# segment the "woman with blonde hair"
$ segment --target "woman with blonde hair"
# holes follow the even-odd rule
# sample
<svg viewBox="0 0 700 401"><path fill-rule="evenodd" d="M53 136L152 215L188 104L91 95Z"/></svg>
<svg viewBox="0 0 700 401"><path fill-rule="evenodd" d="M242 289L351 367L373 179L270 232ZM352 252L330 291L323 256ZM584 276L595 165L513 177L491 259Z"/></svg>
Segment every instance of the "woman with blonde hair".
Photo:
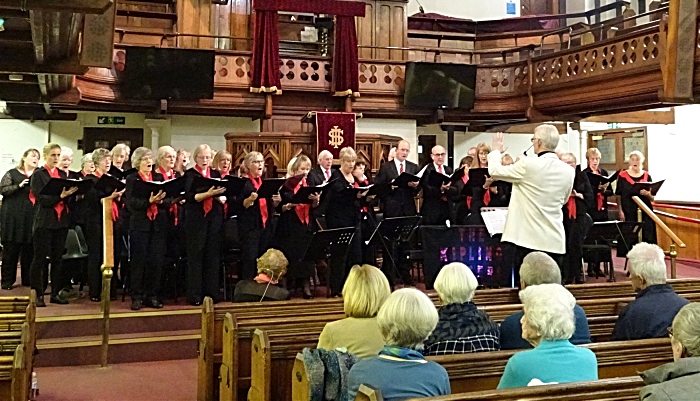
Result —
<svg viewBox="0 0 700 401"><path fill-rule="evenodd" d="M311 211L319 205L320 194L313 194L309 196L307 203L293 203L293 198L300 188L308 186L307 179L308 173L311 169L311 161L306 155L299 155L289 167L289 173L293 176L302 176L301 180L293 187L283 186L280 190L281 203L277 206L280 216L277 223L275 237L279 248L287 257L290 262L289 276L291 286L294 286L300 282L303 288L303 298L308 299L313 298L310 286L310 277L314 275L314 262L302 260L306 249L312 238L315 221L311 216Z"/></svg>
<svg viewBox="0 0 700 401"><path fill-rule="evenodd" d="M185 232L187 237L186 242L186 249L188 266L187 281L187 297L190 304L194 306L200 305L204 296L210 296L217 303L221 298L219 291L219 268L222 242L223 212L223 203L222 194L226 191L225 187L212 186L205 191L194 187L194 182L197 177L214 178L220 178L219 172L211 168L212 161L211 148L206 143L197 147L192 155L196 165L186 172Z"/></svg>
<svg viewBox="0 0 700 401"><path fill-rule="evenodd" d="M646 190L642 190L638 192L633 189L635 183L653 182L653 180L648 172L643 169L645 158L641 152L634 150L629 155L629 168L621 171L618 177L615 194L620 196L619 219L622 221L637 222L637 204L633 201L632 197L638 195L643 202L651 209L653 209L652 204L654 197L650 191ZM642 241L653 244L657 244L656 225L646 213L642 213ZM622 256L618 252L618 256Z"/></svg>
<svg viewBox="0 0 700 401"><path fill-rule="evenodd" d="M377 268L367 264L363 265L356 265L351 269L344 285L342 293L346 318L326 324L320 336L317 347L329 350L337 348L346 348L348 352L362 358L376 356L386 344L377 324L377 315L379 310L391 293L389 282L383 273Z"/></svg>
<svg viewBox="0 0 700 401"><path fill-rule="evenodd" d="M218 170L222 178L230 174L232 165L232 156L226 149L221 151L217 152L213 159L213 164L212 162L213 169Z"/></svg>
<svg viewBox="0 0 700 401"><path fill-rule="evenodd" d="M248 178L236 202L238 213L238 229L241 242L241 278L246 279L252 279L255 275L256 259L267 249L273 238L273 220L276 206L281 202L280 196L276 194L270 198L260 198L257 192L262 185L263 179L264 158L260 152L252 151L247 154L244 159L244 164L248 172L246 178Z"/></svg>
<svg viewBox="0 0 700 401"><path fill-rule="evenodd" d="M184 175L187 169L187 165L189 164L191 153L185 149L179 149L176 154L176 158L174 168L180 175Z"/></svg>
<svg viewBox="0 0 700 401"><path fill-rule="evenodd" d="M1 289L6 290L11 290L16 280L18 263L21 259L21 285L30 286L30 267L33 257L32 232L32 225L36 203L36 198L30 189L30 178L37 168L40 156L37 149L29 149L24 152L18 165L5 173L0 182L0 196L2 196L2 206L0 210L0 238L3 246L2 269L0 275Z"/></svg>
<svg viewBox="0 0 700 401"><path fill-rule="evenodd" d="M470 214L467 220L467 224L478 225L483 225L483 220L480 211L482 207L489 206L491 202L491 198L497 190L495 186L491 187L495 180L488 176L488 171L485 171L485 183L481 186L472 187L470 207ZM488 169L488 155L491 151L491 148L485 143L479 143L476 148L477 150L477 156L473 159L471 167L473 169L479 168Z"/></svg>
<svg viewBox="0 0 700 401"><path fill-rule="evenodd" d="M234 298L233 302L251 302L274 301L285 300L289 298L289 292L285 289L277 285L280 281L287 271L288 261L282 252L274 248L270 248L261 256L256 260L257 264L257 276L249 280L242 280L237 283L234 292Z"/></svg>

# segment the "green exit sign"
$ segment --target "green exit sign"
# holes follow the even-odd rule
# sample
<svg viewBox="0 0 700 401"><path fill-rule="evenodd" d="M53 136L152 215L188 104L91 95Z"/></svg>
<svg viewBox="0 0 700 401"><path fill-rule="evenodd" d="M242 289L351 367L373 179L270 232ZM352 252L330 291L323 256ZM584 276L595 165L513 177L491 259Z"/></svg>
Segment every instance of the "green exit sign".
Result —
<svg viewBox="0 0 700 401"><path fill-rule="evenodd" d="M126 118L122 116L98 116L97 123L98 121L98 125L125 125Z"/></svg>
<svg viewBox="0 0 700 401"><path fill-rule="evenodd" d="M609 129L617 129L621 128L621 124L619 123L609 123L607 124Z"/></svg>

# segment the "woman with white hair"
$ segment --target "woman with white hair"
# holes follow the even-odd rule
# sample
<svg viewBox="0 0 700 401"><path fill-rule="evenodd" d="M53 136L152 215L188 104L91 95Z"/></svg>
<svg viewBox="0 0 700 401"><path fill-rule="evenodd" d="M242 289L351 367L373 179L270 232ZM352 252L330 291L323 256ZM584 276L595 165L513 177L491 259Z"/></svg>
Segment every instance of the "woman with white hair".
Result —
<svg viewBox="0 0 700 401"><path fill-rule="evenodd" d="M462 263L454 262L443 267L437 276L434 286L443 305L438 311L439 317L438 325L425 342L423 354L427 356L499 350L500 335L498 326L489 316L486 312L478 309L472 301L478 282L472 271Z"/></svg>
<svg viewBox="0 0 700 401"><path fill-rule="evenodd" d="M389 282L383 273L376 267L366 264L353 266L344 285L342 294L346 318L338 321L327 323L320 336L317 347L329 350L340 348L346 348L348 352L360 358L375 356L381 351L385 344L377 322L377 314L391 293Z"/></svg>
<svg viewBox="0 0 700 401"><path fill-rule="evenodd" d="M359 386L364 384L381 391L383 399L390 401L451 394L449 378L445 369L437 363L425 360L421 352L424 341L434 329L438 321L438 313L428 296L416 289L404 288L393 292L380 309L377 318L379 329L386 343L385 347L380 351L378 356L361 360L352 367L348 375L348 400L355 399Z"/></svg>
<svg viewBox="0 0 700 401"><path fill-rule="evenodd" d="M92 153L86 153L81 159L81 174L83 178L91 174L95 171L95 167L94 163L92 159Z"/></svg>
<svg viewBox="0 0 700 401"><path fill-rule="evenodd" d="M629 155L629 165L628 169L621 171L617 180L616 195L620 195L619 221L637 222L637 212L638 206L631 197L638 196L651 210L654 197L649 190L645 190L637 191L633 189L635 183L651 182L653 181L648 172L643 169L643 165L645 161L644 155L639 151L632 151ZM653 244L657 244L656 225L644 212L642 218L643 223L642 230L642 241ZM625 256L620 254L620 250L618 248L618 256Z"/></svg>
<svg viewBox="0 0 700 401"><path fill-rule="evenodd" d="M575 330L574 308L576 301L569 291L559 284L542 284L527 287L519 293L524 313L521 319L522 337L533 345L534 349L517 353L510 358L497 389L523 387L531 384L552 383L565 383L598 379L597 360L595 355L591 350L575 346L569 341Z"/></svg>
<svg viewBox="0 0 700 401"><path fill-rule="evenodd" d="M646 385L641 391L638 399L648 401L683 400L697 397L700 392L700 303L692 303L683 307L674 318L672 326L668 328L674 360L674 362L645 371L640 374Z"/></svg>

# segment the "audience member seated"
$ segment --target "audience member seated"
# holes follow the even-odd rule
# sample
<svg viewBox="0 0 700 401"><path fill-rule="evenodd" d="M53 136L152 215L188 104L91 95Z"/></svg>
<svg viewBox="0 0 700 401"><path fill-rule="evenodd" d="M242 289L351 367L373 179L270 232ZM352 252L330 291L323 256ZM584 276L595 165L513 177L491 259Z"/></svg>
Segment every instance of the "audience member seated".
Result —
<svg viewBox="0 0 700 401"><path fill-rule="evenodd" d="M355 265L350 271L343 288L342 293L346 318L335 322L327 323L320 335L317 347L329 350L344 348L350 353L360 358L375 356L381 351L385 344L377 323L377 313L391 293L389 282L382 272L377 267L366 265Z"/></svg>
<svg viewBox="0 0 700 401"><path fill-rule="evenodd" d="M499 350L499 327L483 310L478 309L472 301L478 282L472 271L464 264L456 262L444 266L437 276L434 286L443 305L438 311L439 321L435 329L425 342L424 355L439 355Z"/></svg>
<svg viewBox="0 0 700 401"><path fill-rule="evenodd" d="M618 318L612 334L612 340L633 340L638 339L661 338L667 336L667 329L680 309L689 302L675 293L672 287L666 283L666 265L662 249L656 245L645 243L638 243L626 254L629 262L630 281L633 288L637 292L636 299L623 308Z"/></svg>
<svg viewBox="0 0 700 401"><path fill-rule="evenodd" d="M529 286L543 284L561 284L561 272L556 262L548 255L542 252L532 252L525 257L519 270L520 276L520 288L523 290ZM500 345L501 349L521 349L532 348L529 342L524 339L523 340L521 322L523 311L512 314L505 318L500 327ZM574 309L575 323L575 330L570 339L571 343L577 345L591 343L591 338L587 318L584 310L579 305L575 305Z"/></svg>
<svg viewBox="0 0 700 401"><path fill-rule="evenodd" d="M577 300L561 284L542 284L526 287L519 295L523 305L524 314L521 320L522 326L522 336L536 348L517 353L509 359L497 389L522 387L541 382L546 384L598 380L597 360L595 355L591 350L573 345L569 340L575 331L575 321L574 308Z"/></svg>
<svg viewBox="0 0 700 401"><path fill-rule="evenodd" d="M639 399L647 401L674 400L682 400L697 399L700 392L700 303L691 303L681 308L673 321L673 326L668 328L671 341L674 362L663 365L646 371L640 374L647 386L641 390Z"/></svg>
<svg viewBox="0 0 700 401"><path fill-rule="evenodd" d="M238 282L235 288L233 302L252 302L285 300L289 298L289 291L276 285L287 270L288 261L282 252L276 249L270 248L257 260L257 270L258 274L253 280L243 280Z"/></svg>
<svg viewBox="0 0 700 401"><path fill-rule="evenodd" d="M427 296L418 290L410 288L403 288L392 293L380 309L377 318L380 331L387 345L380 352L378 356L361 360L352 367L348 376L348 400L354 400L361 383L380 390L385 401L399 400L450 394L449 378L445 369L437 363L425 360L421 352L423 342L434 329L438 321L438 314L433 304Z"/></svg>

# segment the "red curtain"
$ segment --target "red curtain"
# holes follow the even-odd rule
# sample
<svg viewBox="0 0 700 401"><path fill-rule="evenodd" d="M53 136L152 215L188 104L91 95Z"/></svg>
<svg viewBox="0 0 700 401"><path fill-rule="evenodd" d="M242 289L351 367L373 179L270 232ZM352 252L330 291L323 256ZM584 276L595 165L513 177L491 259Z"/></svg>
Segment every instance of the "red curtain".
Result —
<svg viewBox="0 0 700 401"><path fill-rule="evenodd" d="M337 16L335 30L335 43L332 69L333 71L333 87L332 91L334 96L359 96L358 59L358 43L356 33L354 16Z"/></svg>
<svg viewBox="0 0 700 401"><path fill-rule="evenodd" d="M281 94L279 45L278 16L277 11L271 10L261 10L259 9L255 11L255 19L253 53L251 63L251 86L250 91L256 93L272 93Z"/></svg>

